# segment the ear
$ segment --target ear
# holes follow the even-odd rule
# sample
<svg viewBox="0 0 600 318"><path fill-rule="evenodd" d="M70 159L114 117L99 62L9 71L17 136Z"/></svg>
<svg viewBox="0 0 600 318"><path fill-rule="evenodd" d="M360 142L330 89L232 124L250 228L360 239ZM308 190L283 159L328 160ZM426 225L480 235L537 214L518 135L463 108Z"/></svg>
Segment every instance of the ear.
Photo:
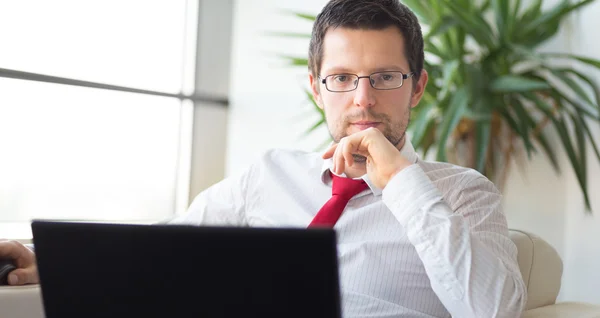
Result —
<svg viewBox="0 0 600 318"><path fill-rule="evenodd" d="M318 78L314 78L312 74L312 73L309 72L309 81L311 89L312 94L315 101L320 109L323 109L322 96L321 98L320 89L320 83Z"/></svg>
<svg viewBox="0 0 600 318"><path fill-rule="evenodd" d="M423 96L428 80L428 75L427 71L424 69L421 71L421 75L415 87L414 88L413 93L411 97L411 108L413 108L417 106Z"/></svg>

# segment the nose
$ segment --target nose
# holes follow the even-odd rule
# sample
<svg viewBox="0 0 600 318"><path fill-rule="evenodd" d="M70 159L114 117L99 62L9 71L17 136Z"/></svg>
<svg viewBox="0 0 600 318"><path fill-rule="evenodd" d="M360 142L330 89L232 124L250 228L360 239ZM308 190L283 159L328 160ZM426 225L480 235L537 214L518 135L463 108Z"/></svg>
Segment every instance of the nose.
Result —
<svg viewBox="0 0 600 318"><path fill-rule="evenodd" d="M374 89L371 85L369 77L360 77L358 80L358 84L355 90L354 101L355 105L361 107L371 107L375 105Z"/></svg>

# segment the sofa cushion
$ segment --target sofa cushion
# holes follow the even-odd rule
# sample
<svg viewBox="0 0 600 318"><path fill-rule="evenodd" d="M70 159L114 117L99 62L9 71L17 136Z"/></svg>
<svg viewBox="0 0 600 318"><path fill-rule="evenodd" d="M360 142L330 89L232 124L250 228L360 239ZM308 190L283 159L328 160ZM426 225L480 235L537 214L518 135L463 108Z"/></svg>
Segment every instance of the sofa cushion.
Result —
<svg viewBox="0 0 600 318"><path fill-rule="evenodd" d="M0 286L0 317L5 318L40 318L44 317L43 310L40 288L40 285L26 285L24 286Z"/></svg>
<svg viewBox="0 0 600 318"><path fill-rule="evenodd" d="M554 304L560 290L563 265L561 258L553 247L536 235L526 232L518 230L510 230L510 237L517 246L518 250L518 262L522 275L524 281L527 287L528 295L526 310L530 309Z"/></svg>

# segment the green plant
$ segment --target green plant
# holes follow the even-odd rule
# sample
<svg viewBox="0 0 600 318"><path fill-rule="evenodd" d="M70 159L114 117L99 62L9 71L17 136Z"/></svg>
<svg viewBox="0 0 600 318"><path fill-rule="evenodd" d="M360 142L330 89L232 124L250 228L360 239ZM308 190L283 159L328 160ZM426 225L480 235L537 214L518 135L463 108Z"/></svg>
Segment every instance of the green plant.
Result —
<svg viewBox="0 0 600 318"><path fill-rule="evenodd" d="M529 157L541 149L551 163L557 173L561 172L556 153L548 139L546 127L553 127L575 173L585 200L586 211L591 211L587 184L587 161L588 142L600 161L600 152L588 125L600 123L600 89L589 74L591 69L600 69L600 60L563 53L541 53L537 49L556 34L569 14L593 2L588 0L571 3L565 0L547 11L542 11L543 0L533 0L527 8L518 0L403 0L418 16L423 26L426 56L425 66L430 78L423 101L412 111L410 129L414 147L425 155L434 148L437 160L448 161L477 169L502 187L509 162L524 152ZM306 58L286 57L294 65L306 67ZM297 14L300 18L315 19L311 15ZM589 67L588 71L582 72L580 66ZM323 118L312 129L324 123Z"/></svg>

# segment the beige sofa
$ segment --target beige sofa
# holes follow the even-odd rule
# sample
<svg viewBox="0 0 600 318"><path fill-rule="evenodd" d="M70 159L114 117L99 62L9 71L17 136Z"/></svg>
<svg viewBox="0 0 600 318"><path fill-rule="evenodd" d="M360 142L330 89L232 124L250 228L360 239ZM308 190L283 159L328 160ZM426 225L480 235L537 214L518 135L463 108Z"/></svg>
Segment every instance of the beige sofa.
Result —
<svg viewBox="0 0 600 318"><path fill-rule="evenodd" d="M600 306L588 304L567 302L555 303L560 288L562 272L562 262L556 251L546 242L533 234L517 230L511 230L510 234L519 251L518 262L525 282L528 288L528 300L526 310L522 317L527 318L542 317L546 318L561 317L579 317L583 318L600 317ZM43 311L39 287L38 285L16 287L0 286L0 318L34 318L43 317Z"/></svg>

